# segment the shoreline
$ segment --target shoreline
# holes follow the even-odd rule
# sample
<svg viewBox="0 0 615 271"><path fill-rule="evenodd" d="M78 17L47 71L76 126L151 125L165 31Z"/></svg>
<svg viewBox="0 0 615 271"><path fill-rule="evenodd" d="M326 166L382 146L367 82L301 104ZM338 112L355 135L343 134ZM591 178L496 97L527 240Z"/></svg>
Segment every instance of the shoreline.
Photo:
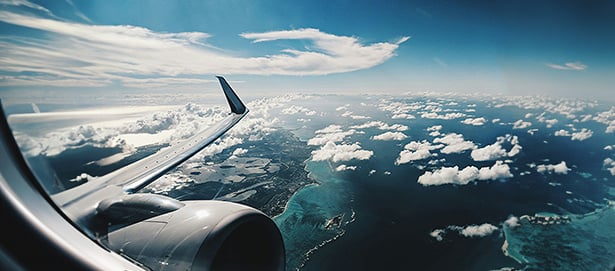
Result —
<svg viewBox="0 0 615 271"><path fill-rule="evenodd" d="M319 186L320 184L312 175L310 171L307 169L308 165L308 163L311 159L311 155L310 158L306 159L304 162L304 166L303 170L308 173L307 174L308 179L312 181L311 183L306 184L303 186L294 191L288 198L288 199L284 205L283 211L273 216L270 218L275 221L275 220L286 212L288 208L288 206L292 199L301 191L309 187L315 186Z"/></svg>
<svg viewBox="0 0 615 271"><path fill-rule="evenodd" d="M547 218L543 213L537 213L531 216L527 215L522 216L519 221L519 225L513 226L505 225L503 229L504 237L504 243L502 246L502 251L504 255L514 260L526 268L544 264L547 259L540 257L537 258L531 254L533 250L532 245L537 242L534 238L540 238L544 235L553 234L565 227L569 227L574 228L577 232L570 233L569 231L564 231L569 234L578 235L589 233L594 234L603 232L604 224L611 225L606 219L615 215L609 212L615 211L615 201L607 200L606 206L597 209L588 213L575 215L561 215L547 216L552 220L561 221L561 223L542 223L541 218ZM582 239L572 239L562 243L565 246L577 248L568 252L577 257L589 257L591 252L584 250L586 240ZM594 243L595 246L603 245L608 252L609 247L608 243L599 244ZM524 227L523 232L517 233L512 232L519 231L518 227ZM600 264L609 264L607 261ZM610 263L615 267L615 262Z"/></svg>

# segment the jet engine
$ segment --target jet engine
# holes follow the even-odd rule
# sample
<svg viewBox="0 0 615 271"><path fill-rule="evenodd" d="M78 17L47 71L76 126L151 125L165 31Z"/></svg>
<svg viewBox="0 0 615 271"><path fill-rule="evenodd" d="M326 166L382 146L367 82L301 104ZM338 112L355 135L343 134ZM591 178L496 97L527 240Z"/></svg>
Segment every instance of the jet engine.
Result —
<svg viewBox="0 0 615 271"><path fill-rule="evenodd" d="M119 198L101 202L97 209L97 216L108 224L108 233L103 234L100 241L113 250L139 262L153 270L285 270L285 253L283 241L279 229L267 215L253 208L235 203L211 200L203 201L180 201L159 195L147 194L132 194ZM135 219L141 220L135 223Z"/></svg>

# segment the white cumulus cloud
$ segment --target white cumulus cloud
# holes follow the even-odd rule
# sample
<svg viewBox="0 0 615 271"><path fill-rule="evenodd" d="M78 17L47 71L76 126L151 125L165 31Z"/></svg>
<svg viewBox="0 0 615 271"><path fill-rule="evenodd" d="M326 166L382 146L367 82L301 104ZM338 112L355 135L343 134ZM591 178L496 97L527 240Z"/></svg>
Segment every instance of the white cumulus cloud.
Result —
<svg viewBox="0 0 615 271"><path fill-rule="evenodd" d="M348 161L355 159L360 160L368 160L373 155L373 151L363 150L359 143L347 144L336 144L332 142L328 142L318 150L312 151L312 161L320 161L329 160L333 162Z"/></svg>
<svg viewBox="0 0 615 271"><path fill-rule="evenodd" d="M575 132L573 131L572 133L566 130L562 129L559 130L554 133L555 137L556 136L570 137L572 141L573 140L582 141L587 139L593 136L593 131L586 128L583 128L579 131Z"/></svg>
<svg viewBox="0 0 615 271"><path fill-rule="evenodd" d="M515 216L511 216L503 223L507 226L512 228L513 227L519 226L519 219Z"/></svg>
<svg viewBox="0 0 615 271"><path fill-rule="evenodd" d="M530 122L524 121L520 119L520 120L517 121L513 123L513 129L524 129L529 127L533 124Z"/></svg>
<svg viewBox="0 0 615 271"><path fill-rule="evenodd" d="M404 146L404 150L401 151L398 157L395 162L396 166L397 165L408 163L411 161L420 160L428 158L434 155L429 151L444 147L441 145L433 145L425 140L420 142L416 141L412 141Z"/></svg>
<svg viewBox="0 0 615 271"><path fill-rule="evenodd" d="M582 128L581 131L572 133L571 140L576 140L581 141L585 140L589 138L593 135L593 131L585 128Z"/></svg>
<svg viewBox="0 0 615 271"><path fill-rule="evenodd" d="M464 236L469 237L483 237L491 234L499 228L495 226L488 223L483 223L485 224L477 225L470 225L459 229L459 233Z"/></svg>
<svg viewBox="0 0 615 271"><path fill-rule="evenodd" d="M390 132L390 131L379 135L373 136L372 139L375 140L386 141L395 140L399 141L400 140L406 139L407 137L404 133L398 132Z"/></svg>
<svg viewBox="0 0 615 271"><path fill-rule="evenodd" d="M371 122L367 122L360 125L356 125L349 127L355 129L356 129L377 128L381 130L390 130L402 132L402 131L406 131L409 129L408 126L400 124L394 124L390 125L381 121L369 121Z"/></svg>
<svg viewBox="0 0 615 271"><path fill-rule="evenodd" d="M606 168L611 174L611 175L615 176L615 160L614 160L610 158L606 158L603 162L603 164Z"/></svg>
<svg viewBox="0 0 615 271"><path fill-rule="evenodd" d="M316 131L316 136L308 140L307 144L310 145L316 146L320 145L324 145L328 142L339 142L343 141L346 137L351 135L357 132L353 129L346 131L342 131L342 126L333 124L326 127L322 129Z"/></svg>
<svg viewBox="0 0 615 271"><path fill-rule="evenodd" d="M483 117L478 117L480 118L468 118L462 121L461 122L461 123L469 125L477 126L481 126L485 124L487 120Z"/></svg>
<svg viewBox="0 0 615 271"><path fill-rule="evenodd" d="M430 231L430 236L434 238L438 241L442 241L446 232L444 229L436 229L431 232Z"/></svg>
<svg viewBox="0 0 615 271"><path fill-rule="evenodd" d="M340 172L341 171L352 170L356 170L357 166L348 166L343 164L336 167L336 171Z"/></svg>
<svg viewBox="0 0 615 271"><path fill-rule="evenodd" d="M435 112L427 112L429 113L425 113L421 114L421 118L431 119L435 119L450 120L464 117L467 114L456 112L443 114L441 115Z"/></svg>
<svg viewBox="0 0 615 271"><path fill-rule="evenodd" d="M497 161L492 167L483 167L479 169L473 166L469 166L459 170L459 166L449 167L443 167L432 172L426 172L418 178L417 182L425 186L449 184L455 184L464 185L476 180L493 180L513 177L509 166L501 161Z"/></svg>
<svg viewBox="0 0 615 271"><path fill-rule="evenodd" d="M456 153L460 153L464 151L476 148L476 146L473 142L464 140L463 135L454 133L450 133L443 137L434 139L434 143L442 143L447 145L440 151L445 154Z"/></svg>
<svg viewBox="0 0 615 271"><path fill-rule="evenodd" d="M515 156L521 151L522 147L518 144L519 142L518 137L507 134L506 136L502 136L498 137L495 143L486 146L481 148L473 149L471 155L474 161L484 161L495 160L506 156L511 157ZM511 144L513 145L510 151L506 151L501 145L505 143Z"/></svg>
<svg viewBox="0 0 615 271"><path fill-rule="evenodd" d="M500 144L496 142L496 143L489 145L485 146L485 147L472 150L471 155L474 161L484 161L495 160L507 155L508 153L502 148L501 144Z"/></svg>
<svg viewBox="0 0 615 271"><path fill-rule="evenodd" d="M429 235L434 238L438 241L442 241L447 233L449 231L453 231L457 233L462 236L467 237L473 238L478 237L484 237L492 234L499 229L498 227L488 223L484 223L480 225L470 225L464 226L450 225L443 229L436 229L430 232Z"/></svg>
<svg viewBox="0 0 615 271"><path fill-rule="evenodd" d="M552 173L563 174L567 174L571 169L567 167L566 162L562 161L558 164L544 164L538 165L537 164L536 169L538 173L546 173L550 174Z"/></svg>

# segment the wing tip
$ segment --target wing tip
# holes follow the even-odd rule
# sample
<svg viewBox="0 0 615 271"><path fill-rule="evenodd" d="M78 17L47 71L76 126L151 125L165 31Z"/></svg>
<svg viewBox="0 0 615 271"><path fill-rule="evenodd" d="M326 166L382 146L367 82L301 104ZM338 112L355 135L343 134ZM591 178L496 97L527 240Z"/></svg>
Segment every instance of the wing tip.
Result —
<svg viewBox="0 0 615 271"><path fill-rule="evenodd" d="M239 97L228 83L224 77L220 76L216 76L218 79L220 83L230 107L231 111L236 114L243 114L248 112L247 108L244 104Z"/></svg>

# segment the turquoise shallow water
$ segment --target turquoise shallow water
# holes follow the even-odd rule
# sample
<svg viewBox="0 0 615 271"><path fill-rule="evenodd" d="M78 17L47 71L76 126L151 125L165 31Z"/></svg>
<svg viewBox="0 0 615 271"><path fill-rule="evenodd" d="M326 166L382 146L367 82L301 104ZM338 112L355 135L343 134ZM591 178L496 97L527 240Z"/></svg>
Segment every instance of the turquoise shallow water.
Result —
<svg viewBox="0 0 615 271"><path fill-rule="evenodd" d="M519 226L505 226L504 230L507 242L507 253L519 262L525 264L528 270L611 270L615 269L615 221L615 203L611 202L608 206L584 215L572 215L564 217L570 218L570 222L558 224L530 223L528 217L522 217Z"/></svg>
<svg viewBox="0 0 615 271"><path fill-rule="evenodd" d="M297 125L294 132L306 141L318 135L318 130L335 123L343 131L358 129L341 142L348 145L358 141L363 149L375 152L371 159L336 162L307 162L306 169L318 184L303 188L291 198L284 213L274 219L282 231L286 244L289 270L497 270L502 268L535 269L543 261L560 263L555 270L608 270L615 262L607 251L615 250L604 242L614 243L615 237L603 232L615 226L615 222L609 219L592 222L575 221L550 231L543 231L544 237L536 237L534 231L505 234L504 222L511 216L519 217L543 212L572 216L586 214L612 200L612 176L603 167L603 160L614 155L604 146L615 144L613 135L604 133L604 125L593 122L578 122L538 109L532 115L560 119L554 127L549 128L528 114L528 110L509 106L494 108L485 102L456 100L445 106L443 101L416 99L403 100L403 104L438 104L446 109L468 112L475 117L481 116L488 120L483 126L472 126L461 123L461 119L445 120L420 117L421 112L414 113L416 119L395 119L366 105L375 102L368 99L351 102L319 99L318 108L328 114L310 116L311 121ZM481 148L494 143L497 138L509 134L517 137L523 150L513 157L502 157L514 177L496 180L476 181L466 185L423 186L416 181L423 173L445 167L490 167L495 161L474 161L470 151L447 154L435 149L431 158L400 165L393 164L406 144L411 141L430 141L449 133L458 133ZM385 132L377 127L352 128L371 121L408 125L404 140L378 141L372 138ZM488 223L497 228L491 235L468 237L449 229L440 242L430 235L434 230ZM563 251L570 252L570 259L592 252L604 265L581 268L553 255ZM554 136L555 131L572 127L591 129L594 133L589 140L572 140L568 137ZM564 160L570 169L567 174L537 173L536 165L558 163ZM511 238L510 254L524 255L529 261L516 261L520 258L507 256L501 250L506 238ZM514 129L511 124L521 119L531 121L536 130ZM370 118L353 120L337 116L348 110ZM326 227L329 220L342 214L343 220L335 227ZM437 124L442 126L439 136L432 136L429 129ZM356 167L356 170L334 171L341 164ZM576 234L588 240L602 239L596 242L579 241ZM510 151L510 144L506 143L503 148ZM314 104L305 104L309 108L315 108ZM547 240L549 246L540 246Z"/></svg>
<svg viewBox="0 0 615 271"><path fill-rule="evenodd" d="M293 270L301 267L311 254L319 248L343 235L345 226L353 220L354 214L349 204L352 202L352 193L348 191L350 187L344 179L336 178L327 162L308 162L305 169L310 172L310 176L320 184L310 185L298 191L288 202L285 212L274 218L281 230L286 245L288 270ZM327 222L336 216L341 217L341 222L327 227Z"/></svg>

